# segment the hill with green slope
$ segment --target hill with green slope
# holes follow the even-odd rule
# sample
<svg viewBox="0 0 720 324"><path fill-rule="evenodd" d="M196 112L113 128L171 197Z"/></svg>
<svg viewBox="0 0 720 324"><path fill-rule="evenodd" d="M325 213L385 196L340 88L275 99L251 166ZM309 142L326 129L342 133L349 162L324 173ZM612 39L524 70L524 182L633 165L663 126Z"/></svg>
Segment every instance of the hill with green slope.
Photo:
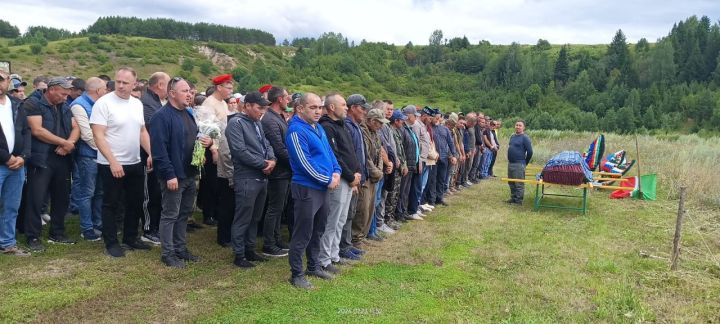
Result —
<svg viewBox="0 0 720 324"><path fill-rule="evenodd" d="M183 40L170 40L114 35L99 35L20 45L8 40L0 41L0 60L11 60L15 71L27 77L40 74L88 76L111 73L117 67L127 65L136 68L143 77L160 70L195 81L200 88L207 86L212 75L229 72L236 78L237 90L244 93L266 83L283 85L294 91L361 93L372 99L392 99L399 104L433 105L444 111L481 111L494 117L507 119L524 118L532 128L594 131L600 130L623 133L676 131L715 134L720 130L720 66L718 60L720 49L720 25L711 23L708 17L697 18L693 16L673 26L668 35L652 44L643 38L636 44L628 44L620 29L609 45L552 45L541 39L534 45L492 45L484 40L475 46L459 36L443 42L442 31L434 31L428 46L420 46L362 42L358 44L350 43L341 34L327 33L316 39L305 38L284 42L283 46L251 45Z"/></svg>

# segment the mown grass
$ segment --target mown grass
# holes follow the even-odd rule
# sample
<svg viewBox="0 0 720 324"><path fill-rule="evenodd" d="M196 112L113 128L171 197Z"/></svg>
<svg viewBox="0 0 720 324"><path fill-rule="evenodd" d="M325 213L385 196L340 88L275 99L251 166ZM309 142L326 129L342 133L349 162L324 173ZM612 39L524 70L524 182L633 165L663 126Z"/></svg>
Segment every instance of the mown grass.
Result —
<svg viewBox="0 0 720 324"><path fill-rule="evenodd" d="M273 260L247 272L231 266L232 252L215 245L213 229L208 228L189 235L191 249L204 259L179 272L160 265L158 248L148 252L130 252L125 259L112 260L102 254L101 244L82 242L75 246L50 246L48 251L29 258L0 257L0 322L268 322L611 322L703 322L720 320L720 239L710 230L718 228L718 211L692 205L685 228L680 270L669 272L669 258L677 202L661 194L659 201L609 200L605 192L592 193L587 217L574 212L550 210L532 211L529 198L533 191L528 187L525 206L509 206L502 202L508 195L507 184L490 179L450 197L451 207L439 207L426 221L411 223L382 243L371 246L364 262L342 268L344 273L331 282L312 280L318 289L304 292L289 286L287 258ZM74 216L68 226L71 236L78 237L77 220ZM496 173L504 175L504 165L500 161Z"/></svg>

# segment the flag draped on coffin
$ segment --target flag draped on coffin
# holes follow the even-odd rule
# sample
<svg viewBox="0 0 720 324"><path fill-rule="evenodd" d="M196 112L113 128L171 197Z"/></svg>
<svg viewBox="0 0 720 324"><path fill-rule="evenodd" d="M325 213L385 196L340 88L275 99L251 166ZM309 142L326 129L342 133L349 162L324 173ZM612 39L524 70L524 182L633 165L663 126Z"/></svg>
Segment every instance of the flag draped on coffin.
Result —
<svg viewBox="0 0 720 324"><path fill-rule="evenodd" d="M649 200L656 201L656 174L651 174L647 175L644 175L639 178L639 182L637 176L628 178L620 183L624 187L633 187L633 190L618 190L614 191L610 194L610 198L619 199L630 197L637 199ZM640 191L642 191L642 198L640 195Z"/></svg>

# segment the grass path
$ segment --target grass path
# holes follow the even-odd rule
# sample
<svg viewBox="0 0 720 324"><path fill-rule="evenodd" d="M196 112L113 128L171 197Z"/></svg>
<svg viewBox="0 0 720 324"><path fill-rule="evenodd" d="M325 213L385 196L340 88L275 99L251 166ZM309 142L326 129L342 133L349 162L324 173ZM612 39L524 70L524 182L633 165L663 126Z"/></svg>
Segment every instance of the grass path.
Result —
<svg viewBox="0 0 720 324"><path fill-rule="evenodd" d="M157 247L150 252L132 252L119 261L102 255L101 244L82 242L75 247L51 246L47 251L27 259L0 257L0 322L270 322L420 322L597 322L700 322L720 320L720 268L712 259L720 259L720 240L702 234L703 228L719 225L717 212L705 218L716 223L687 225L680 271L669 272L668 258L674 225L675 202L610 201L603 192L592 193L589 215L549 210L532 213L529 198L522 207L506 205L507 184L491 179L450 197L451 207L438 207L426 221L413 222L381 244L373 245L363 262L343 268L343 274L331 282L315 281L316 291L301 291L289 286L287 258L277 259L245 272L232 266L232 252L215 246L213 228L190 234L190 249L204 259L181 272L161 266ZM72 219L68 227L71 235L77 236L77 219ZM660 258L641 257L640 251Z"/></svg>

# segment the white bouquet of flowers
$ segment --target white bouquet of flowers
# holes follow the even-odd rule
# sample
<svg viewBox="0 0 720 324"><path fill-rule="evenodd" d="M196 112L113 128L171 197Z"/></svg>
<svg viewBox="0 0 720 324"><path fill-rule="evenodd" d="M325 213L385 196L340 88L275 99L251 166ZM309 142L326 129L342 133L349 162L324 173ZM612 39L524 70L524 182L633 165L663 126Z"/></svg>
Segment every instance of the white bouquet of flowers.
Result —
<svg viewBox="0 0 720 324"><path fill-rule="evenodd" d="M205 163L205 149L199 139L202 136L209 137L214 140L218 139L221 135L219 122L212 109L201 106L195 110L195 118L199 131L194 147L191 165L197 166L200 170Z"/></svg>

